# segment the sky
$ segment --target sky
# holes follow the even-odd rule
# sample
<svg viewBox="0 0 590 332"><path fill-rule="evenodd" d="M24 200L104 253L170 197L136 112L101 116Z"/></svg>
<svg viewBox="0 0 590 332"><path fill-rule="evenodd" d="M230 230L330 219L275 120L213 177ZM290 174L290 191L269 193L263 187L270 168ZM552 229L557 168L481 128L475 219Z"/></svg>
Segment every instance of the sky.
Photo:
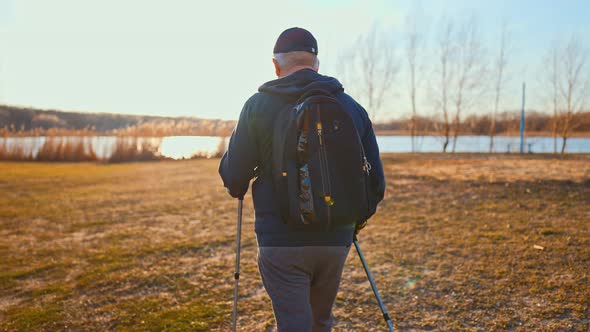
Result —
<svg viewBox="0 0 590 332"><path fill-rule="evenodd" d="M276 78L271 60L274 42L282 31L293 26L304 27L313 33L319 43L320 72L338 78L341 70L340 56L352 48L356 39L376 24L390 31L401 67L400 73L394 82L387 106L378 116L382 119L404 116L408 112L407 83L402 55L406 20L409 14L418 17L419 30L424 37L426 48L432 48L439 21L444 17L460 22L466 17L476 18L485 44L491 57L498 42L502 22L507 22L510 33L509 73L503 107L509 109L520 108L520 86L524 80L532 88L530 107L541 107L539 76L543 55L551 43L575 34L590 47L590 1L512 0L479 1L457 0L388 1L336 0L261 1L125 0L0 0L0 104L73 111L236 119L244 102L265 82ZM427 87L425 82L418 94L424 109L428 109ZM426 69L437 61L427 49L421 59Z"/></svg>

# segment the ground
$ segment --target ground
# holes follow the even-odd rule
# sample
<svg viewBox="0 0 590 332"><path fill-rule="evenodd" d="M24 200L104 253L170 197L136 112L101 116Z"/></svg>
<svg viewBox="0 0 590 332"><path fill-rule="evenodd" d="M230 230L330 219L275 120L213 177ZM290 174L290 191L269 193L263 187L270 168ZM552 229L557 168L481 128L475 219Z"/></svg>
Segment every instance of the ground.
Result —
<svg viewBox="0 0 590 332"><path fill-rule="evenodd" d="M227 195L216 172L219 159L116 164L84 163L0 163L0 331L112 330L229 331L231 321L237 202ZM393 322L400 331L589 331L590 327L590 155L568 156L449 154L395 154L382 156L388 184L385 200L358 239ZM256 267L256 248L251 197L245 197L238 329L245 331L272 331L273 318L270 303L263 289ZM385 325L354 248L348 258L335 308L336 324L333 331L385 331Z"/></svg>

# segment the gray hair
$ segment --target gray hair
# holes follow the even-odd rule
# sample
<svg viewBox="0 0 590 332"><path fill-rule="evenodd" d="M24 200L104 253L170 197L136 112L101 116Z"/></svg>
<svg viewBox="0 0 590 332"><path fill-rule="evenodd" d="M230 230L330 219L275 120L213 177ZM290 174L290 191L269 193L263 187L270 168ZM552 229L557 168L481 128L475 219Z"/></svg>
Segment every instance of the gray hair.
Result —
<svg viewBox="0 0 590 332"><path fill-rule="evenodd" d="M319 68L319 61L318 57L314 54L309 52L303 51L293 51L295 52L281 53L275 53L273 58L277 60L279 67L283 70L288 70L296 66L308 66L312 68L317 71Z"/></svg>

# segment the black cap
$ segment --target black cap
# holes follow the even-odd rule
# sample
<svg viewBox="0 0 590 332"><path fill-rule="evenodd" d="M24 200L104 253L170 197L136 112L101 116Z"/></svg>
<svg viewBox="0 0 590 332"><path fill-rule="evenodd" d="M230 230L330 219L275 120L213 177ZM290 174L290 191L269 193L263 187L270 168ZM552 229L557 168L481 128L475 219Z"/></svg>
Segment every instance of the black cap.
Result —
<svg viewBox="0 0 590 332"><path fill-rule="evenodd" d="M316 55L318 54L317 42L313 35L308 31L302 28L295 27L286 30L281 33L276 42L272 53L286 53L296 51L304 51L312 53Z"/></svg>

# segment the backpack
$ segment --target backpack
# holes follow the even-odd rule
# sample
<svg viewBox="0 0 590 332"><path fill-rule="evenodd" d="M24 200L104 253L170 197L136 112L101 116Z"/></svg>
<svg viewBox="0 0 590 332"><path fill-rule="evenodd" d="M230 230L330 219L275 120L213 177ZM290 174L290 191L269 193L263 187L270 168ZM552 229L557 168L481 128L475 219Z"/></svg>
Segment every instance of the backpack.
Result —
<svg viewBox="0 0 590 332"><path fill-rule="evenodd" d="M296 230L315 230L328 229L340 225L348 225L363 222L370 216L368 197L369 173L371 166L367 161L361 141L352 118L341 103L329 92L322 90L311 90L301 96L294 106L290 105L278 114L273 126L272 160L272 176L283 221Z"/></svg>

